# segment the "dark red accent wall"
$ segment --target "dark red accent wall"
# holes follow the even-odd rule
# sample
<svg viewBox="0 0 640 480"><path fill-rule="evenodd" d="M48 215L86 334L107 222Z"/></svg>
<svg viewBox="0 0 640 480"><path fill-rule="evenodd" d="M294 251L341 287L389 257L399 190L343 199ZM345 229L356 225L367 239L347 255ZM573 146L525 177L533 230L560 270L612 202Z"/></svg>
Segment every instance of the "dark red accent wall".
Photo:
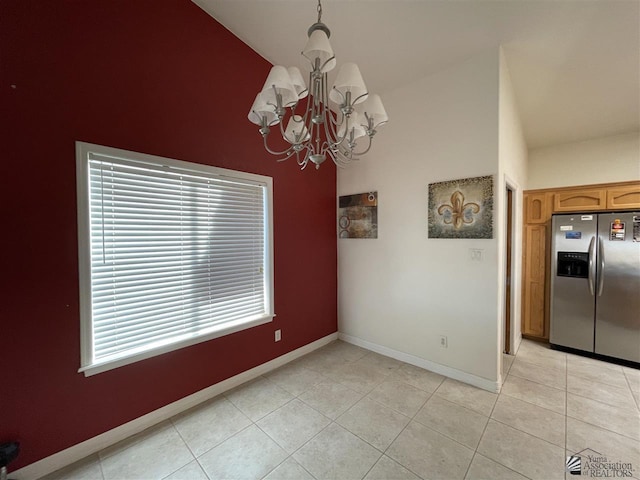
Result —
<svg viewBox="0 0 640 480"><path fill-rule="evenodd" d="M189 0L0 0L0 109L1 131L0 162L2 229L0 348L0 442L19 439L23 449L12 470L43 458L336 331L337 286L335 218L336 172L331 162L301 172L293 160L278 164L265 152L256 127L248 122L246 114L271 65ZM89 377L79 373L79 305L74 144L76 140L271 176L274 180L275 303L275 322ZM275 344L273 330L282 328L283 340Z"/></svg>

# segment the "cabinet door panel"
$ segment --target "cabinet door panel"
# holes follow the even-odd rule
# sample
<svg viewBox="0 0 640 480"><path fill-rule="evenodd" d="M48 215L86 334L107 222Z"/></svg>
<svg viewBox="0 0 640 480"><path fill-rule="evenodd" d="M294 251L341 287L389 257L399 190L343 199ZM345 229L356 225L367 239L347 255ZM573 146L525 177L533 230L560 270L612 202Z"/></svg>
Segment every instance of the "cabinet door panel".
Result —
<svg viewBox="0 0 640 480"><path fill-rule="evenodd" d="M555 193L554 212L570 212L593 211L602 210L606 209L606 190L602 189L592 189L588 190L576 190L565 192Z"/></svg>
<svg viewBox="0 0 640 480"><path fill-rule="evenodd" d="M607 209L640 209L640 185L629 185L627 186L611 188L607 189Z"/></svg>
<svg viewBox="0 0 640 480"><path fill-rule="evenodd" d="M525 249L524 253L523 286L523 334L543 338L547 336L545 317L546 282L547 230L546 225L527 225L525 229Z"/></svg>
<svg viewBox="0 0 640 480"><path fill-rule="evenodd" d="M525 216L524 223L529 224L538 224L545 223L547 220L549 215L547 201L548 203L548 194L544 193L539 193L535 194L524 194L524 202Z"/></svg>

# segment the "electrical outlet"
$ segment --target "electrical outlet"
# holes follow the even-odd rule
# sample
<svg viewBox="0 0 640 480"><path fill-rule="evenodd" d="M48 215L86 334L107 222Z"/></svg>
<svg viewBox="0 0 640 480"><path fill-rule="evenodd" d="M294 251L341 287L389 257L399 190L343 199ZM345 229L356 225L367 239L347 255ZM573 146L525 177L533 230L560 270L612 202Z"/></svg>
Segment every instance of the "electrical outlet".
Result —
<svg viewBox="0 0 640 480"><path fill-rule="evenodd" d="M448 346L448 341L446 336L440 336L439 339L439 343L442 348L447 348Z"/></svg>
<svg viewBox="0 0 640 480"><path fill-rule="evenodd" d="M277 342L281 341L281 330L279 329L275 331L275 342Z"/></svg>

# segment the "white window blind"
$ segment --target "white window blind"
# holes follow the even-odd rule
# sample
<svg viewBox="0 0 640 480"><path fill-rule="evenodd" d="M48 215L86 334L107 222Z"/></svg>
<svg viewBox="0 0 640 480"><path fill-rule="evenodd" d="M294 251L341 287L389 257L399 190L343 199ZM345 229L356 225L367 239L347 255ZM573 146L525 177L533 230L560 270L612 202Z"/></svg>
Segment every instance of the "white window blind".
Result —
<svg viewBox="0 0 640 480"><path fill-rule="evenodd" d="M207 339L271 320L270 241L270 183L252 175L123 151L103 151L83 143L86 164L90 282L90 336L90 345L85 346L83 368L109 363L124 358L149 357L148 352L173 350L203 337Z"/></svg>

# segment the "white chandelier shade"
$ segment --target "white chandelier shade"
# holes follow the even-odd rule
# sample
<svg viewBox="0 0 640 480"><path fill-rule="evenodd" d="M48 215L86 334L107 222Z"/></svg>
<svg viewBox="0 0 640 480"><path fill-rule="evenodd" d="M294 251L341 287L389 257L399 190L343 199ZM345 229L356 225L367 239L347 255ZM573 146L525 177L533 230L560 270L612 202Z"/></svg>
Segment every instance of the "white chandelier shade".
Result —
<svg viewBox="0 0 640 480"><path fill-rule="evenodd" d="M304 79L300 71L297 67L288 67L287 70L290 76L291 82L295 89L300 100L308 96L308 90Z"/></svg>
<svg viewBox="0 0 640 480"><path fill-rule="evenodd" d="M309 38L302 54L311 64L308 85L297 67L273 66L261 90L256 97L248 116L249 120L260 127L259 131L263 138L265 149L271 154L284 156L277 161L283 161L295 156L299 166L303 169L311 162L318 168L328 155L337 166L341 167L369 151L377 129L389 120L379 95L369 93L359 69L355 63L345 63L339 69L333 86L329 89L327 73L336 67L336 60L329 41L330 31L321 21L322 7L318 0L318 21L309 28ZM280 134L289 146L280 152L270 148L267 140L272 127L279 125ZM306 104L303 109L299 102L306 98ZM365 143L361 148L358 143Z"/></svg>
<svg viewBox="0 0 640 480"><path fill-rule="evenodd" d="M292 115L287 125L285 132L285 138L289 143L294 144L309 140L310 135L303 120L304 120L302 116L298 115Z"/></svg>
<svg viewBox="0 0 640 480"><path fill-rule="evenodd" d="M341 126L338 133L341 137L346 136L348 141L353 141L361 137L363 137L367 134L366 127L365 128L366 123L361 123L360 115L357 111L352 114L353 124L347 132L347 127L346 123ZM351 138L348 137L352 134Z"/></svg>
<svg viewBox="0 0 640 480"><path fill-rule="evenodd" d="M336 79L329 95L330 100L339 105L347 103L347 94L351 94L350 103L353 105L363 102L368 95L367 89L359 69L355 63L345 63L340 68Z"/></svg>
<svg viewBox="0 0 640 480"><path fill-rule="evenodd" d="M284 66L273 66L266 80L261 92L269 104L276 104L278 95L280 95L283 106L288 107L295 105L298 100L298 95L288 71Z"/></svg>
<svg viewBox="0 0 640 480"><path fill-rule="evenodd" d="M251 122L255 124L261 125L263 121L268 126L273 126L278 124L280 120L278 118L273 108L268 104L265 96L260 91L257 95L249 113L248 117Z"/></svg>
<svg viewBox="0 0 640 480"><path fill-rule="evenodd" d="M310 61L312 69L319 68L319 72L326 73L334 69L336 65L336 60L326 32L320 28L311 32L311 33L302 54L304 56Z"/></svg>
<svg viewBox="0 0 640 480"><path fill-rule="evenodd" d="M374 129L387 123L389 119L380 97L378 94L373 94L368 96L364 102L356 107L356 111L361 115L367 115L372 121L372 125Z"/></svg>

